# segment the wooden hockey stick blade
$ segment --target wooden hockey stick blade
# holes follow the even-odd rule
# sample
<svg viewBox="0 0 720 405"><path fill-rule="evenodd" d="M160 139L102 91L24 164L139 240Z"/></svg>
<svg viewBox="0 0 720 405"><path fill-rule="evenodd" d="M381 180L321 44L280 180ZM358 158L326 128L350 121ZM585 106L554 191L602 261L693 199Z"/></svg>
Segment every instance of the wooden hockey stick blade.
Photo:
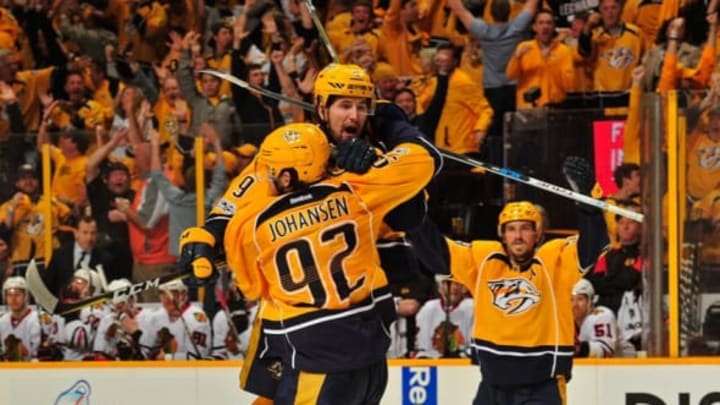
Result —
<svg viewBox="0 0 720 405"><path fill-rule="evenodd" d="M36 303L47 312L54 313L59 301L57 297L48 289L39 273L35 260L34 259L29 262L26 272L26 279L28 286L28 288Z"/></svg>
<svg viewBox="0 0 720 405"><path fill-rule="evenodd" d="M204 69L199 72L208 74L229 82L242 88L255 93L266 96L273 99L295 105L309 111L314 111L314 105L288 97L282 94L276 93L266 89L253 86L247 82L231 74L211 69Z"/></svg>

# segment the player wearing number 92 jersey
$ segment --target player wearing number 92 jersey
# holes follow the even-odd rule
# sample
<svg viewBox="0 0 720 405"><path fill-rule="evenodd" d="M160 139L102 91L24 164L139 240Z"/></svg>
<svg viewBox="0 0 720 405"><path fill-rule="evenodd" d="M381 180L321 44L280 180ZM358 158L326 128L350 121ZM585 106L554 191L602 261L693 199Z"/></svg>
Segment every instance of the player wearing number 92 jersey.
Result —
<svg viewBox="0 0 720 405"><path fill-rule="evenodd" d="M395 316L395 310L385 274L381 268L376 244L384 216L395 207L418 194L428 184L441 162L439 153L412 130L398 131L389 143L393 149L379 158L368 172L362 175L346 172L333 176L324 175L329 151L325 135L315 126L307 124L292 124L274 131L264 141L257 158L258 175L265 170L274 181L286 169L292 169L307 186L293 188L292 192L263 198L259 196L234 215L227 227L224 242L229 266L235 273L236 282L247 299L263 298L265 302L258 315L262 319L263 331L273 349L282 359L284 367L321 374L357 369L384 361L389 342L386 326ZM307 175L315 169L319 174Z"/></svg>
<svg viewBox="0 0 720 405"><path fill-rule="evenodd" d="M203 229L211 234L213 239L217 241L213 246L221 246L224 252L223 242L227 224L236 213L244 212L246 206L257 199L268 196L270 192L270 183L256 174L256 164L252 161L231 183L222 199L214 206ZM260 317L256 317L253 323L248 349L240 375L240 387L244 390L266 398L274 398L280 376L280 364L265 338ZM395 230L403 230L407 225L419 223L421 219L416 197L414 201L400 205L384 218L393 224L392 228L386 225L375 236L380 240L396 234ZM405 261L407 253L393 243L389 248L379 249L383 269L393 271L395 276L407 277L412 274L412 261ZM392 129L403 129L405 124L394 123ZM406 267L396 268L398 263L407 263ZM388 269L385 262L389 257L391 262ZM265 301L261 300L259 306L265 306Z"/></svg>

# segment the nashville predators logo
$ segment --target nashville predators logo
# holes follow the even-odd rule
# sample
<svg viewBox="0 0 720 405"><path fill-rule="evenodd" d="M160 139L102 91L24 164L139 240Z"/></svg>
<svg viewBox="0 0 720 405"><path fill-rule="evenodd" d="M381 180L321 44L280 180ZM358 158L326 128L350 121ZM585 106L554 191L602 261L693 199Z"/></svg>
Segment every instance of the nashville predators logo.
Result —
<svg viewBox="0 0 720 405"><path fill-rule="evenodd" d="M537 288L528 280L524 278L516 278L512 279L506 279L491 281L487 283L493 297L493 305L500 309L508 315L516 315L527 311L539 302L541 297Z"/></svg>
<svg viewBox="0 0 720 405"><path fill-rule="evenodd" d="M280 379L282 375L282 369L283 369L281 361L277 360L273 361L269 364L268 364L266 369L270 375L274 380L280 380Z"/></svg>
<svg viewBox="0 0 720 405"><path fill-rule="evenodd" d="M636 59L636 58L631 49L627 47L620 46L609 50L604 53L603 56L608 62L608 66L615 69L625 69L631 65Z"/></svg>
<svg viewBox="0 0 720 405"><path fill-rule="evenodd" d="M703 148L700 148L696 153L698 157L698 164L702 169L709 170L715 170L720 168L720 147L715 145Z"/></svg>
<svg viewBox="0 0 720 405"><path fill-rule="evenodd" d="M294 143L299 141L301 135L298 131L292 130L287 130L282 136L284 140L288 143Z"/></svg>

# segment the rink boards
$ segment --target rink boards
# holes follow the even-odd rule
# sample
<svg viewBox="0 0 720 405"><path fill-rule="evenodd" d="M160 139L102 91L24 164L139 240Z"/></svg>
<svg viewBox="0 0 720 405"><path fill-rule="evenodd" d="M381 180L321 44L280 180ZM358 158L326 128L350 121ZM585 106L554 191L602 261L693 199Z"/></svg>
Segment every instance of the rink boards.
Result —
<svg viewBox="0 0 720 405"><path fill-rule="evenodd" d="M238 372L242 362L113 362L0 364L0 405L36 404L41 405L145 405L169 404L176 405L232 405L249 404L253 398L237 389ZM702 405L720 404L720 359L710 358L674 359L598 360L577 360L572 381L568 386L569 404L598 405L616 404L635 405ZM390 361L389 381L382 405L437 404L471 404L479 380L479 369L463 360L423 361L398 361Z"/></svg>

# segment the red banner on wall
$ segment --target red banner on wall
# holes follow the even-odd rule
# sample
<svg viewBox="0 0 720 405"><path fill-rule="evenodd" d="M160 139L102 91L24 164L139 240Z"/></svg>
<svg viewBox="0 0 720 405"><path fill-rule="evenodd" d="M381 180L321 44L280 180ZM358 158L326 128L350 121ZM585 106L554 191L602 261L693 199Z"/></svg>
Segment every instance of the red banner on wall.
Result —
<svg viewBox="0 0 720 405"><path fill-rule="evenodd" d="M596 180L601 186L605 196L610 195L616 192L617 188L613 179L613 170L622 163L623 155L623 137L625 125L625 120L607 120L593 122L594 154Z"/></svg>

